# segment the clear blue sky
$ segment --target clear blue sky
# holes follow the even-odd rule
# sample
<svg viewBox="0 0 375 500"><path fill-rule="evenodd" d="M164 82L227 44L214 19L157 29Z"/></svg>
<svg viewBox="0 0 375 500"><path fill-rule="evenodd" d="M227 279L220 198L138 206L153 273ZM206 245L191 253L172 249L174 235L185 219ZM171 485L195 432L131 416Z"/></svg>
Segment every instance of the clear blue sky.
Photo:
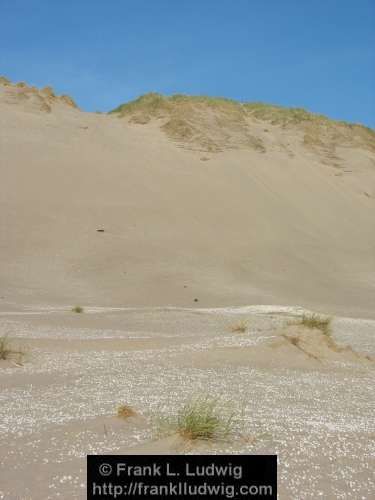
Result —
<svg viewBox="0 0 375 500"><path fill-rule="evenodd" d="M0 0L0 73L16 81L25 81L38 86L52 85L57 92L70 94L83 109L106 111L145 92L204 94L302 107L340 119L364 123L375 128L375 0Z"/></svg>

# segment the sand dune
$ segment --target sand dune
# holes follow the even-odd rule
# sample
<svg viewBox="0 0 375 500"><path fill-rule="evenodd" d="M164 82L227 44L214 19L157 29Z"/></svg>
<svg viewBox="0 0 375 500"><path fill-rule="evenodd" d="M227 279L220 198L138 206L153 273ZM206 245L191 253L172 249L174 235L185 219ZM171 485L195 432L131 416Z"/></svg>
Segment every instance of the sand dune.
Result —
<svg viewBox="0 0 375 500"><path fill-rule="evenodd" d="M314 307L328 312L367 316L374 315L375 291L375 172L374 133L365 127L345 125L327 120L297 118L279 111L275 118L272 108L250 108L243 116L236 105L184 99L165 114L154 111L141 120L138 104L126 111L107 115L79 111L68 97L56 97L51 89L38 90L4 81L0 83L1 149L1 175L0 192L1 214L0 273L1 301L8 309L10 303L108 305L193 305L208 306L256 304L288 304ZM306 145L306 131L313 125L331 146ZM173 126L179 115L181 120L200 132L185 139Z"/></svg>
<svg viewBox="0 0 375 500"><path fill-rule="evenodd" d="M306 112L258 104L242 104L220 99L149 95L107 114L81 112L68 96L57 96L51 88L39 89L1 79L0 84L0 230L0 340L6 340L8 353L0 359L1 391L0 420L0 498L85 498L86 453L155 454L208 453L279 454L279 492L281 498L369 498L375 486L371 472L373 419L375 279L375 132L361 126L336 122ZM176 415L184 405L199 394L223 400L236 417L228 440L191 441L177 429L162 436L155 420ZM134 409L136 416L126 419L115 416L123 403ZM336 315L332 320L314 319L311 309ZM71 310L74 305L85 306L80 315Z"/></svg>

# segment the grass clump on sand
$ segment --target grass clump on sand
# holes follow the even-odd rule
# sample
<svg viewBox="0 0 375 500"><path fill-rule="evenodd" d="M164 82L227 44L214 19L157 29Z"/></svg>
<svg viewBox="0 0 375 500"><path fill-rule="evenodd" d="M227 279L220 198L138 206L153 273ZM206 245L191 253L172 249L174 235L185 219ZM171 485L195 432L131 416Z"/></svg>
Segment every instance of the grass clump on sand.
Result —
<svg viewBox="0 0 375 500"><path fill-rule="evenodd" d="M331 318L321 316L317 314L304 314L301 319L299 324L300 324L310 329L317 329L321 331L325 336L330 336L331 332Z"/></svg>
<svg viewBox="0 0 375 500"><path fill-rule="evenodd" d="M243 320L239 321L231 326L231 331L234 333L246 333L248 328L248 326L247 321Z"/></svg>
<svg viewBox="0 0 375 500"><path fill-rule="evenodd" d="M84 312L84 308L80 306L75 306L72 308L72 312L78 313L82 313Z"/></svg>
<svg viewBox="0 0 375 500"><path fill-rule="evenodd" d="M137 414L135 410L129 406L127 405L123 404L119 406L117 410L117 416L120 418L126 419L130 417L136 416Z"/></svg>
<svg viewBox="0 0 375 500"><path fill-rule="evenodd" d="M159 423L171 433L174 432L188 440L224 440L233 431L234 419L234 413L220 407L218 399L207 397L201 397L187 403L180 409L175 417L162 420Z"/></svg>
<svg viewBox="0 0 375 500"><path fill-rule="evenodd" d="M18 363L21 364L22 360L25 355L24 351L20 350L18 350L12 347L12 343L6 335L0 337L0 360L14 360Z"/></svg>

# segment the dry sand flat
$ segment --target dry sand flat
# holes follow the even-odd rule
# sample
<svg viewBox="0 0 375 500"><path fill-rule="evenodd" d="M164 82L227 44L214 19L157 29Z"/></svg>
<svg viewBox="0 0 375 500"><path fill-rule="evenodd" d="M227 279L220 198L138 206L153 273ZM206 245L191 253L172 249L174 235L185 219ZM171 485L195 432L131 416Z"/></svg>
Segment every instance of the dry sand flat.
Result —
<svg viewBox="0 0 375 500"><path fill-rule="evenodd" d="M375 426L373 410L374 361L370 359L375 353L373 339L375 324L374 320L333 319L332 343L339 346L351 345L354 351L329 349L320 332L289 325L302 311L283 308L252 308L195 309L145 309L85 311L82 315L63 310L16 314L1 313L0 328L28 348L28 354L22 367L0 364L2 387L0 413L1 493L5 499L33 498L85 498L85 454L94 453L278 453L280 457L280 498L369 498L375 486L372 475ZM208 393L218 396L232 406L239 418L230 441L192 444L176 436L159 437L155 428L155 417L172 414L192 396ZM117 406L124 403L131 405L139 415L124 421L116 417ZM310 336L310 340L302 345L305 352L285 341L284 335ZM235 333L230 330L241 318L247 321L248 329L246 333Z"/></svg>
<svg viewBox="0 0 375 500"><path fill-rule="evenodd" d="M0 336L7 335L28 352L22 367L12 360L0 361L0 499L85 498L85 454L90 453L279 453L281 498L369 498L375 487L372 474L374 450L375 215L375 133L364 127L339 123L300 111L253 104L246 106L216 99L148 96L109 115L81 112L67 96L59 97L49 88L40 90L0 79ZM158 438L153 418L174 412L194 394L215 394L233 406L240 416L230 442L189 443L176 436ZM334 315L332 337L288 323L303 315L304 307ZM118 405L130 404L139 414L125 421L115 417ZM243 334L230 331L239 319L248 320L248 330ZM85 306L82 315L69 311L74 304Z"/></svg>

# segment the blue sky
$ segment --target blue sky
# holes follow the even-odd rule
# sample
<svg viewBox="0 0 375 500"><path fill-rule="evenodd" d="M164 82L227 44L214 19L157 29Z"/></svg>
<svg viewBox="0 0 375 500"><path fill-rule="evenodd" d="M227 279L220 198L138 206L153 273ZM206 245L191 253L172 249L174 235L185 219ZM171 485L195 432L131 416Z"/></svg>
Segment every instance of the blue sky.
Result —
<svg viewBox="0 0 375 500"><path fill-rule="evenodd" d="M106 111L145 92L204 94L302 107L336 118L375 126L375 0L60 0L0 0L0 74L16 81L24 81L39 86L52 85L57 92L70 94L84 110Z"/></svg>

